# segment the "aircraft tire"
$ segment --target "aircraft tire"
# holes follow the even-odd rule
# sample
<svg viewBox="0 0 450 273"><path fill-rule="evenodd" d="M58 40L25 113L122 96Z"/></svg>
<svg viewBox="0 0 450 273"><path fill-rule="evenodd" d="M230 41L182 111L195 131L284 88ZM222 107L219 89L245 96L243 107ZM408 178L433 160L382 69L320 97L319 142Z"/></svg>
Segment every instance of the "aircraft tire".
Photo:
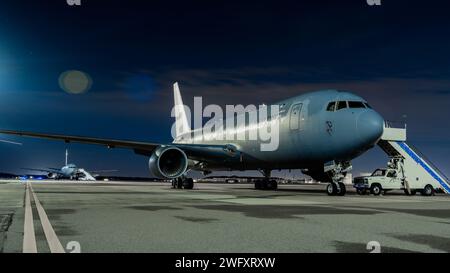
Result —
<svg viewBox="0 0 450 273"><path fill-rule="evenodd" d="M193 189L194 183L192 178L187 178L183 180L183 188L186 189Z"/></svg>
<svg viewBox="0 0 450 273"><path fill-rule="evenodd" d="M327 186L326 190L328 195L331 196L332 196L336 195L338 190L336 184L334 183L329 183Z"/></svg>
<svg viewBox="0 0 450 273"><path fill-rule="evenodd" d="M171 182L173 190L174 189L177 187L177 179L172 179Z"/></svg>
<svg viewBox="0 0 450 273"><path fill-rule="evenodd" d="M260 180L256 180L254 183L255 190L256 189L258 190L262 189L262 181Z"/></svg>
<svg viewBox="0 0 450 273"><path fill-rule="evenodd" d="M346 193L346 187L344 183L340 182L338 183L339 187L338 194L340 196L344 196Z"/></svg>
<svg viewBox="0 0 450 273"><path fill-rule="evenodd" d="M276 190L278 186L277 181L275 180L271 180L269 181L268 181L267 185L267 189L270 190Z"/></svg>
<svg viewBox="0 0 450 273"><path fill-rule="evenodd" d="M183 185L183 179L179 177L180 178L175 179L177 180L176 183L176 188L178 189L182 189Z"/></svg>

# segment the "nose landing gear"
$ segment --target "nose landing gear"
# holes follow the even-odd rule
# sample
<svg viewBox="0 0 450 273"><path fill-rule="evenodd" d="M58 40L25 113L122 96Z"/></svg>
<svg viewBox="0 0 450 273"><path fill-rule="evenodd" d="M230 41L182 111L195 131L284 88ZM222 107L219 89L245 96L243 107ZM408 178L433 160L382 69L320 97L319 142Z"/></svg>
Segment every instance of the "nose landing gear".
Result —
<svg viewBox="0 0 450 273"><path fill-rule="evenodd" d="M336 182L331 182L331 183L327 185L327 194L331 196L336 196L334 195L343 196L346 194L346 187L344 183L340 182L334 183Z"/></svg>
<svg viewBox="0 0 450 273"><path fill-rule="evenodd" d="M334 161L330 164L325 164L324 167L324 171L328 173L329 173L330 176L332 181L330 183L327 187L327 194L331 196L336 196L334 195L343 196L346 194L346 187L343 181L346 175L346 173L352 169L352 166L350 162L340 162L336 164Z"/></svg>

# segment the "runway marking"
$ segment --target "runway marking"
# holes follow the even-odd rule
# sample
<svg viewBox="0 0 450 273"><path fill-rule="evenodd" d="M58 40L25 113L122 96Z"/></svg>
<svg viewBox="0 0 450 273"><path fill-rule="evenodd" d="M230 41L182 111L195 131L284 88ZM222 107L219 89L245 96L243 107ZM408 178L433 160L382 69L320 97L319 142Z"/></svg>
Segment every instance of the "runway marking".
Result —
<svg viewBox="0 0 450 273"><path fill-rule="evenodd" d="M31 205L30 194L30 188L28 183L26 184L25 193L25 213L24 226L23 249L23 253L37 253L37 248L35 235L33 217Z"/></svg>
<svg viewBox="0 0 450 273"><path fill-rule="evenodd" d="M38 199L33 189L30 184L29 186L36 206L43 230L49 246L51 253L66 253L56 234L50 222L44 209Z"/></svg>

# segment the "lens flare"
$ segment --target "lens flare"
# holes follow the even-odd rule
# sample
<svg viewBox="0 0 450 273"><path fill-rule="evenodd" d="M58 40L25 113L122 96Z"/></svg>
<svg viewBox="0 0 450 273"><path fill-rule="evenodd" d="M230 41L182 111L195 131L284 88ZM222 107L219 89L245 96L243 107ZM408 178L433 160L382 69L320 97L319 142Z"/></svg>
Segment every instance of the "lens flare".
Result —
<svg viewBox="0 0 450 273"><path fill-rule="evenodd" d="M91 88L92 84L92 80L90 76L86 73L82 71L76 70L70 70L62 73L59 78L59 85L61 89L70 94L81 94L87 92Z"/></svg>

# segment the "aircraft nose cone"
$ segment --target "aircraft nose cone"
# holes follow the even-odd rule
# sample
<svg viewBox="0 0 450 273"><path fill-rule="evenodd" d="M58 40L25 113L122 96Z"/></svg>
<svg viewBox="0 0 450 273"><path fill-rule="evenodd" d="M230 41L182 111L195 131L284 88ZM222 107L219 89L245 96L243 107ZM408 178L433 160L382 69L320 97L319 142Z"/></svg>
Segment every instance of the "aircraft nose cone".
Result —
<svg viewBox="0 0 450 273"><path fill-rule="evenodd" d="M366 143L374 144L381 136L383 132L384 119L376 112L371 110L363 113L358 117L357 122L357 129L360 139Z"/></svg>

